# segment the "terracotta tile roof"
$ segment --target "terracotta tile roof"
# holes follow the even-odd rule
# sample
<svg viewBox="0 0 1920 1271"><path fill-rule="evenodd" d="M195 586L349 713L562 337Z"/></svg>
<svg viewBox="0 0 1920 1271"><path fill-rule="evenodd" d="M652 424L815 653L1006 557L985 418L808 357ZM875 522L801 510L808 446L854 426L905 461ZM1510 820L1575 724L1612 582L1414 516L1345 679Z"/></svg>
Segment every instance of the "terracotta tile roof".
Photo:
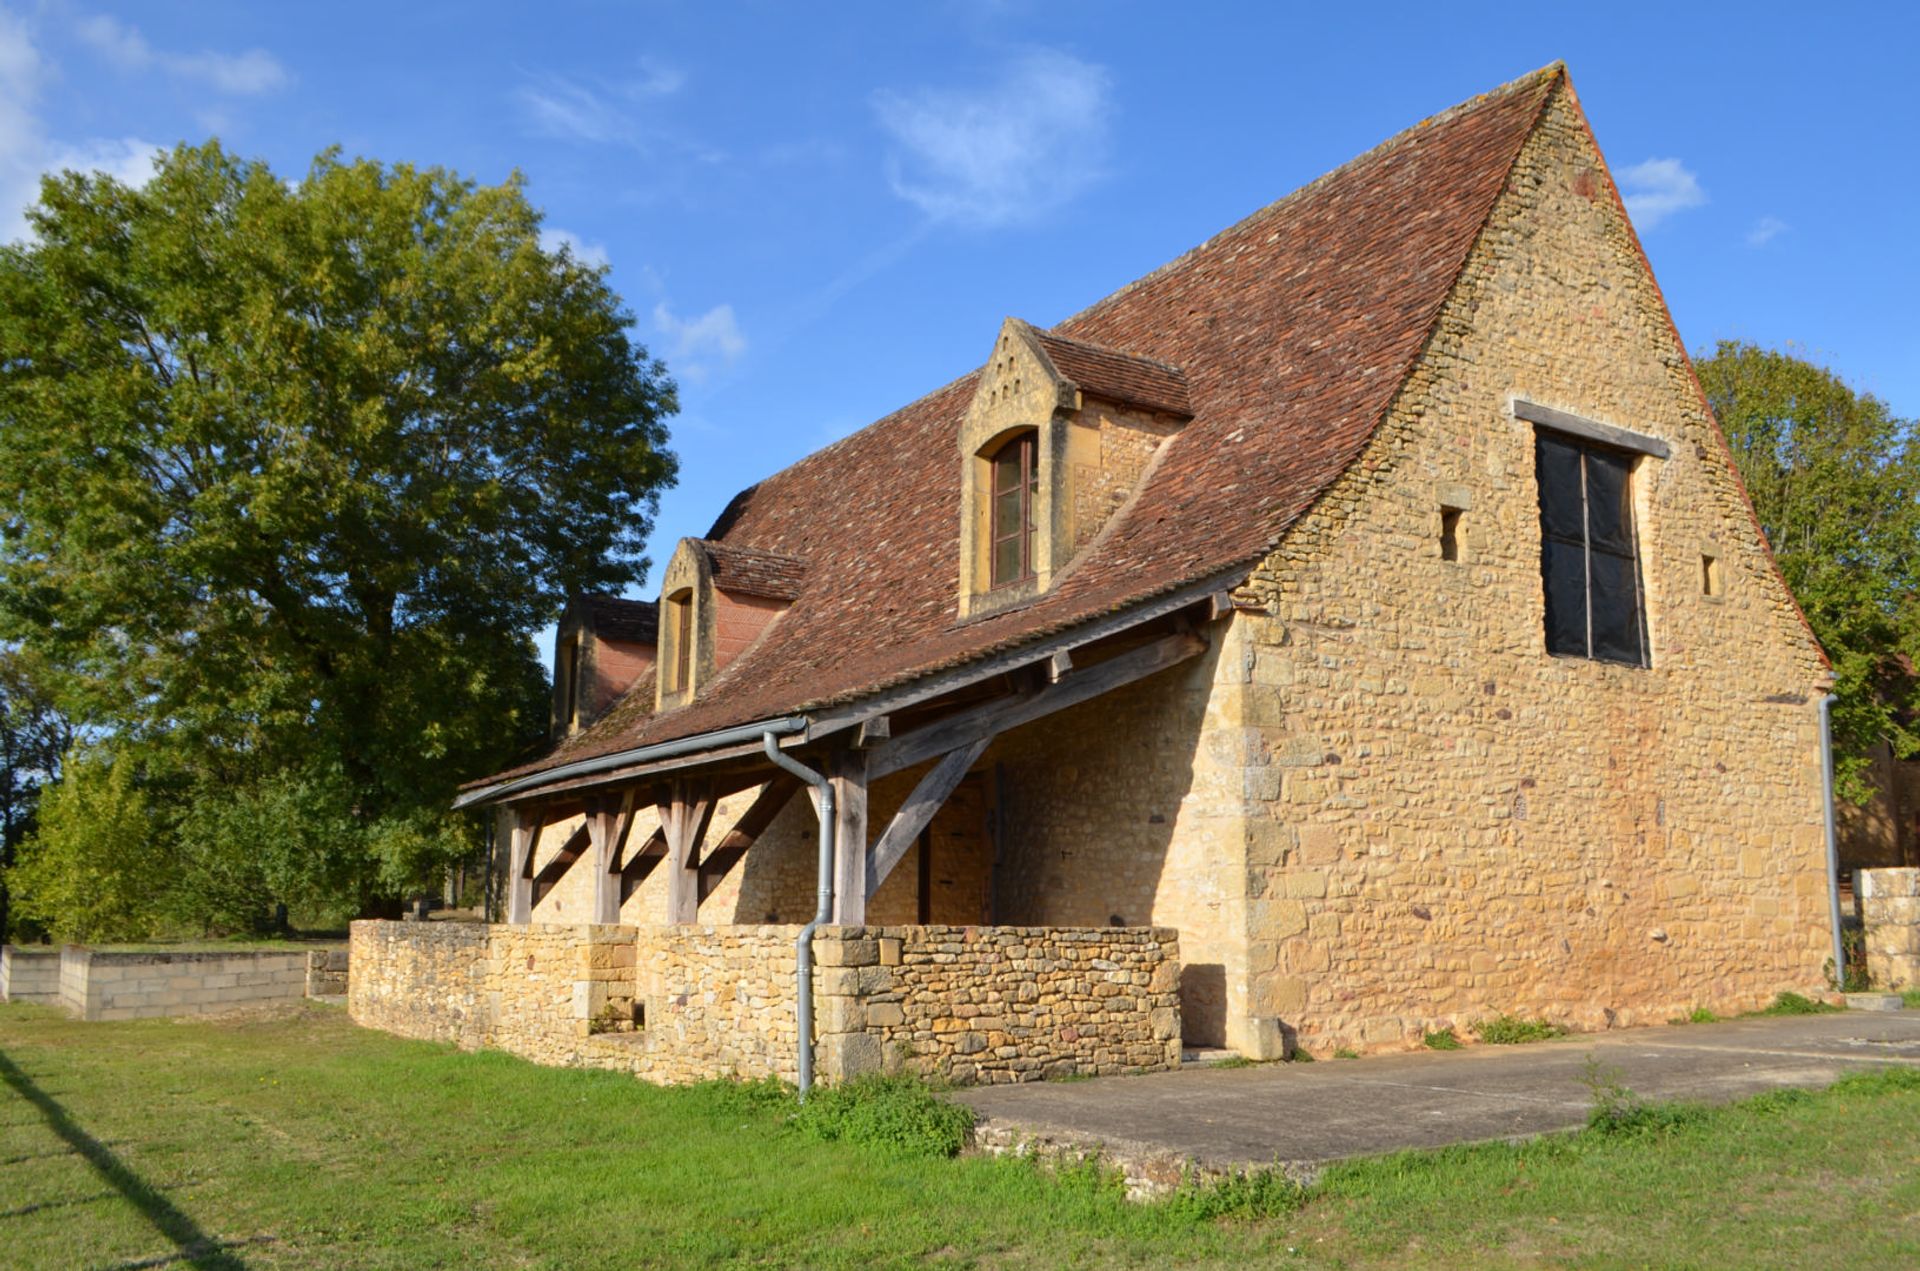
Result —
<svg viewBox="0 0 1920 1271"><path fill-rule="evenodd" d="M580 595L574 602L580 606L587 624L601 638L644 644L657 643L658 621L658 607L656 602L623 598L594 593Z"/></svg>
<svg viewBox="0 0 1920 1271"><path fill-rule="evenodd" d="M1186 376L1177 366L1030 327L1030 333L1059 373L1076 383L1085 394L1187 418L1193 414Z"/></svg>
<svg viewBox="0 0 1920 1271"><path fill-rule="evenodd" d="M715 544L800 558L832 585L808 588L760 639L685 707L651 717L651 682L639 685L598 724L516 773L846 702L1037 640L1259 561L1365 446L1415 360L1524 142L1565 70L1556 64L1426 121L1277 202L1053 328L1054 347L1101 367L1183 372L1193 420L1173 439L1133 504L1056 588L1029 605L962 624L957 617L960 466L954 444L978 371L958 380L739 493L708 533Z"/></svg>
<svg viewBox="0 0 1920 1271"><path fill-rule="evenodd" d="M714 584L720 590L769 599L792 601L799 596L806 577L806 562L797 557L714 540L701 540L711 564Z"/></svg>

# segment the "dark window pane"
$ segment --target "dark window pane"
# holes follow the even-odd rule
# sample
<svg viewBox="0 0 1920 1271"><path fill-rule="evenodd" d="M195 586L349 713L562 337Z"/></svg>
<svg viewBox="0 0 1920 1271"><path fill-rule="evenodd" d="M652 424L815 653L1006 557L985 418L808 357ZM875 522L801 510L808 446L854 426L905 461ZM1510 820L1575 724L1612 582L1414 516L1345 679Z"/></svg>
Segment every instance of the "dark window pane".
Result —
<svg viewBox="0 0 1920 1271"><path fill-rule="evenodd" d="M1021 577L1021 555L1022 539L1017 536L995 542L993 550L992 583L996 586L1016 580Z"/></svg>
<svg viewBox="0 0 1920 1271"><path fill-rule="evenodd" d="M992 537L997 540L1016 535L1023 531L1023 492L1017 488L1000 491L995 495L993 505L993 524Z"/></svg>
<svg viewBox="0 0 1920 1271"><path fill-rule="evenodd" d="M1580 453L1578 448L1543 435L1538 439L1537 458L1537 475L1539 483L1542 527L1546 533L1580 541L1584 533Z"/></svg>
<svg viewBox="0 0 1920 1271"><path fill-rule="evenodd" d="M1018 491L1023 481L1023 446L1019 441L1003 446L994 459L993 487L995 492Z"/></svg>
<svg viewBox="0 0 1920 1271"><path fill-rule="evenodd" d="M1591 554L1591 575L1590 598L1592 618L1593 658L1644 665L1638 588L1635 566L1631 557L1594 550Z"/></svg>
<svg viewBox="0 0 1920 1271"><path fill-rule="evenodd" d="M1545 539L1542 546L1542 573L1545 591L1547 648L1550 652L1586 656L1588 652L1586 620L1586 578L1584 550L1578 543L1570 544L1554 539Z"/></svg>
<svg viewBox="0 0 1920 1271"><path fill-rule="evenodd" d="M1606 550L1625 555L1632 555L1632 512L1630 500L1630 460L1594 450L1586 456L1588 527L1591 545L1597 550Z"/></svg>

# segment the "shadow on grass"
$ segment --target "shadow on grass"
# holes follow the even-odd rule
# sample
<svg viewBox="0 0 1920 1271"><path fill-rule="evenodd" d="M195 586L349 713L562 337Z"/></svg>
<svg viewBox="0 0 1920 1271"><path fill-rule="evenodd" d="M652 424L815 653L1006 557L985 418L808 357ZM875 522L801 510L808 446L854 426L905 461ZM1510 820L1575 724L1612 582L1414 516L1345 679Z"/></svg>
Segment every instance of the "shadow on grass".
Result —
<svg viewBox="0 0 1920 1271"><path fill-rule="evenodd" d="M245 1271L246 1263L206 1234L193 1220L125 1164L114 1152L79 1126L60 1103L37 1086L4 1052L0 1052L0 1080L39 1111L49 1127L89 1163L95 1172L175 1246L177 1253L123 1264L128 1267L155 1267L178 1262L212 1271Z"/></svg>

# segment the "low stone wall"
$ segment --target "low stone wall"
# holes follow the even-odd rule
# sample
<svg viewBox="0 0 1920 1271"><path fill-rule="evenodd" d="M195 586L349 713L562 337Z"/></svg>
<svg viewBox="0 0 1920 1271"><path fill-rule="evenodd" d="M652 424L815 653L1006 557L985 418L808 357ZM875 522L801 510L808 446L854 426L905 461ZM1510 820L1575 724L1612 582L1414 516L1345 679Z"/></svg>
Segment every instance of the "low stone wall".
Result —
<svg viewBox="0 0 1920 1271"><path fill-rule="evenodd" d="M362 921L350 924L348 1010L355 1022L406 1037L451 1042L469 1049L482 1045L488 1014L483 989L489 927L478 923Z"/></svg>
<svg viewBox="0 0 1920 1271"><path fill-rule="evenodd" d="M362 922L353 925L349 1009L356 1022L406 1035L502 1049L542 1063L613 1068L666 1084L726 1076L796 1078L795 926L604 926ZM1178 943L1172 930L951 927L823 927L816 935L816 1055L818 1076L830 1082L872 1071L908 1069L960 1082L1009 1082L1073 1073L1094 1074L1169 1068L1179 1063Z"/></svg>
<svg viewBox="0 0 1920 1271"><path fill-rule="evenodd" d="M1856 872L1854 893L1863 927L1866 969L1873 987L1894 992L1920 986L1920 867L1863 870Z"/></svg>
<svg viewBox="0 0 1920 1271"><path fill-rule="evenodd" d="M60 1001L72 1015L88 1020L115 1020L206 1013L303 998L306 992L308 952L304 950L271 950L220 952L104 952L71 945L62 951L60 962Z"/></svg>
<svg viewBox="0 0 1920 1271"><path fill-rule="evenodd" d="M0 1001L45 1003L52 1004L60 1001L60 976L61 950L50 947L0 946Z"/></svg>
<svg viewBox="0 0 1920 1271"><path fill-rule="evenodd" d="M349 950L345 948L313 950L307 954L306 996L310 998L344 997L348 991L349 971Z"/></svg>
<svg viewBox="0 0 1920 1271"><path fill-rule="evenodd" d="M904 926L824 929L837 936L836 966L822 978L822 1030L838 1025L851 1035L843 1040L828 1032L822 1038L822 1066L850 1070L902 1067L961 1084L1018 1082L1065 1075L1106 1075L1174 1068L1181 1061L1178 934L1168 928L1107 928Z"/></svg>

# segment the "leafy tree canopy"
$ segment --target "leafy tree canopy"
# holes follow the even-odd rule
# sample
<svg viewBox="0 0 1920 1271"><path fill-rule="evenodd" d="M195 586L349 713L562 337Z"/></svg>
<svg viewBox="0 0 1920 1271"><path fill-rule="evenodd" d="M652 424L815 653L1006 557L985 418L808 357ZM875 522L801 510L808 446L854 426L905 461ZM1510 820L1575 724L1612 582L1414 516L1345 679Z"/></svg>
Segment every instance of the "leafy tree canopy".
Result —
<svg viewBox="0 0 1920 1271"><path fill-rule="evenodd" d="M1847 756L1844 791L1855 799L1863 797L1861 756L1880 739L1888 739L1897 755L1912 756L1920 746L1914 723L1920 692L1912 667L1920 662L1920 425L1893 416L1885 402L1855 391L1830 370L1789 353L1723 341L1696 366L1780 567L1834 665L1839 700L1834 712L1837 749Z"/></svg>
<svg viewBox="0 0 1920 1271"><path fill-rule="evenodd" d="M45 181L30 241L0 251L0 626L65 673L67 708L115 737L115 771L135 760L142 779L215 792L272 780L231 822L303 805L329 789L376 843L440 841L419 818L441 812L458 781L507 763L545 729L544 677L528 637L576 590L616 590L642 579L657 494L675 475L663 421L676 408L673 384L630 334L631 317L598 270L539 244L540 219L517 178L485 187L446 171L320 155L297 184L211 143L164 154L144 188L73 172Z"/></svg>

